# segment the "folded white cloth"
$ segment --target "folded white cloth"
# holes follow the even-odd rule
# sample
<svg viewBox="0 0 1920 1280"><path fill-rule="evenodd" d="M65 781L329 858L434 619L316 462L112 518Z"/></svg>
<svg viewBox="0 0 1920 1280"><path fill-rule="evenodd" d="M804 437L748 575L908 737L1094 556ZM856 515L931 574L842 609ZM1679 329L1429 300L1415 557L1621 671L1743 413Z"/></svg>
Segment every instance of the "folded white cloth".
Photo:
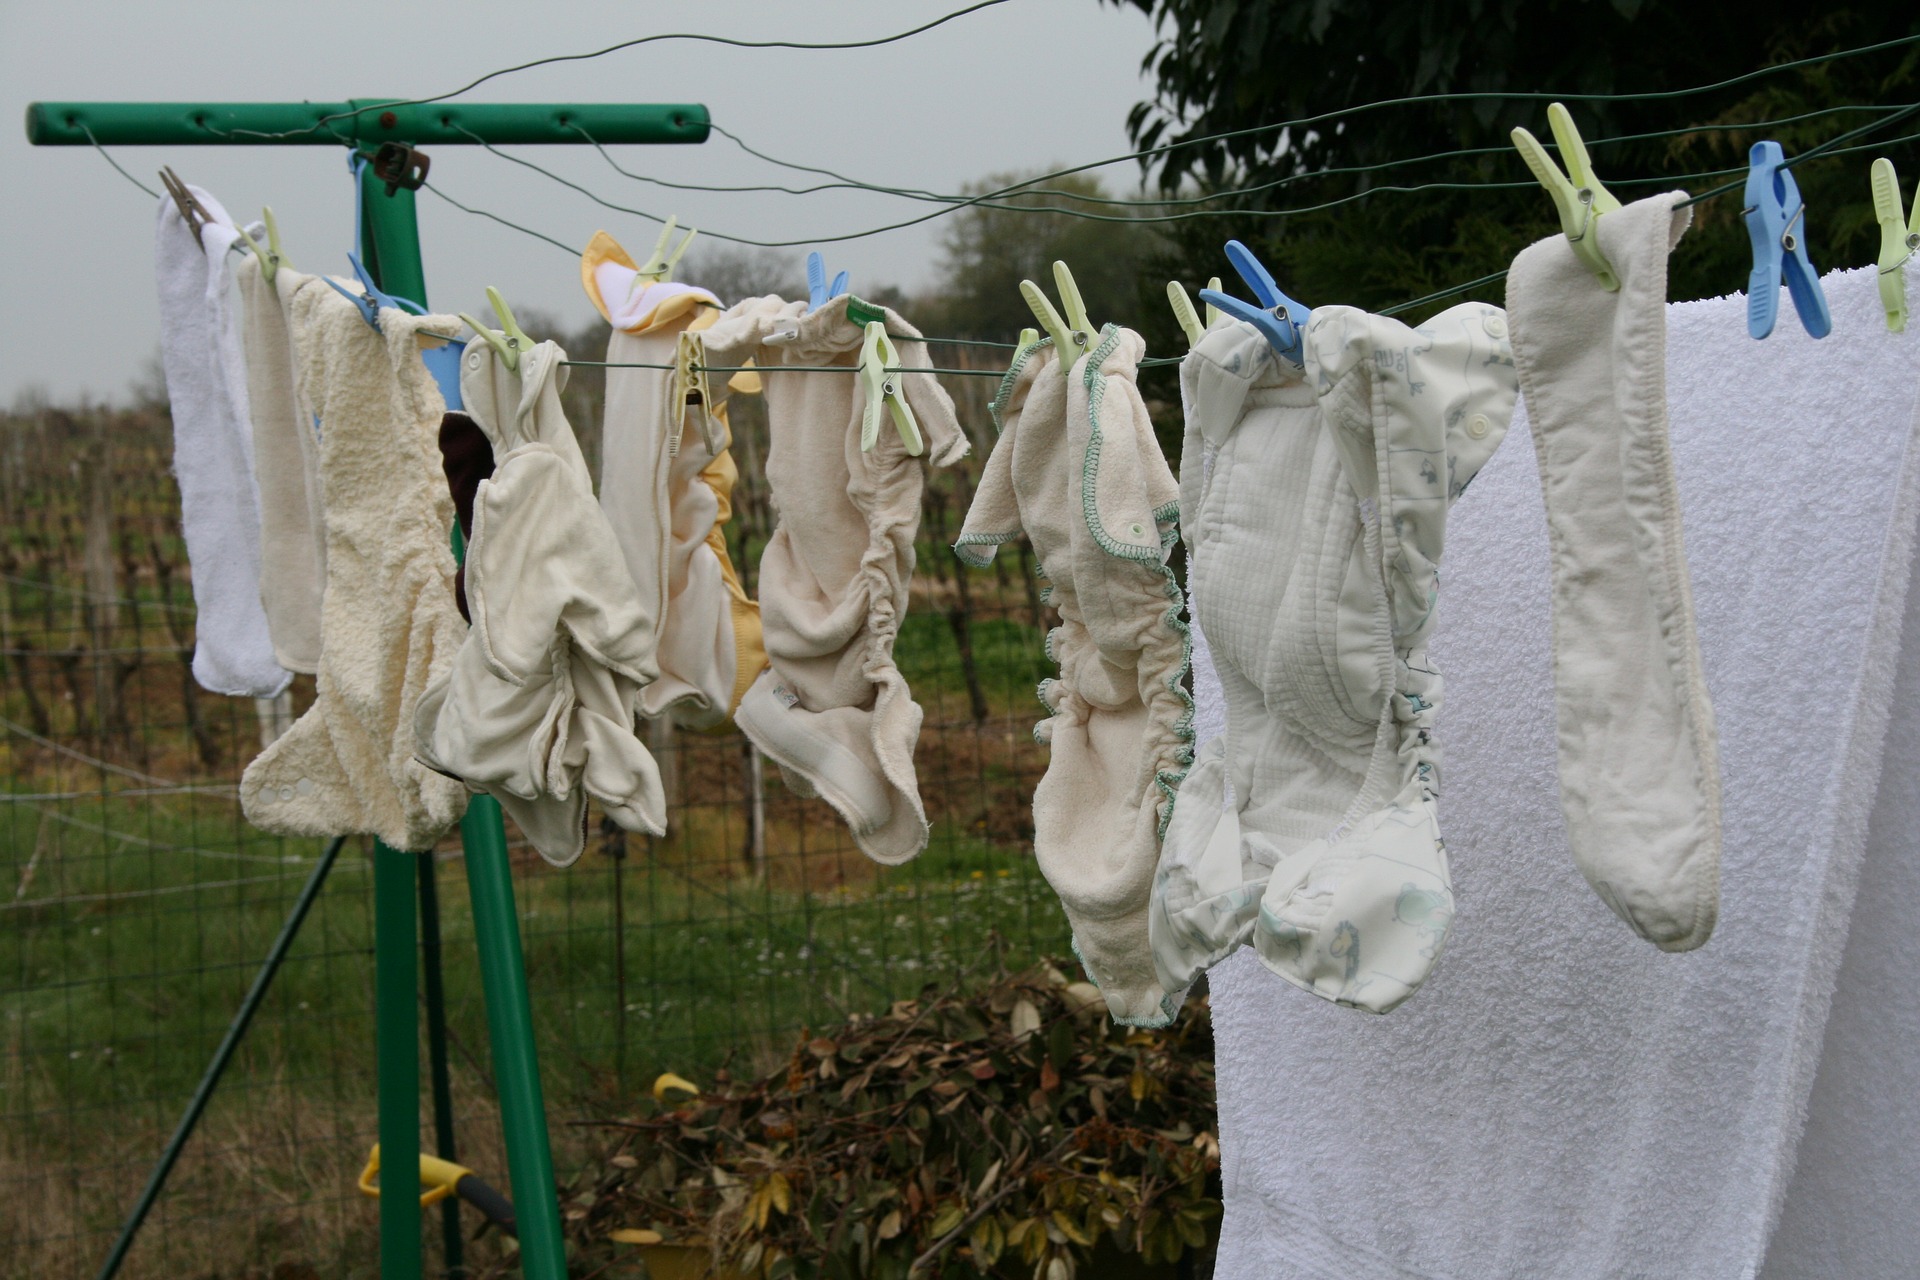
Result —
<svg viewBox="0 0 1920 1280"><path fill-rule="evenodd" d="M155 242L162 356L172 414L174 461L197 615L193 676L203 688L222 694L271 698L287 687L292 673L277 661L261 596L261 527L247 395L247 372L228 295L231 273L229 253L240 233L219 203L198 187L187 188L215 220L194 233L169 195L159 200Z"/></svg>
<svg viewBox="0 0 1920 1280"><path fill-rule="evenodd" d="M682 421L672 421L668 403L672 374L666 369L614 367L607 370L599 498L656 628L653 640L660 676L641 691L641 713L651 719L666 714L690 728L708 728L724 722L766 664L758 607L746 597L724 536L737 472L729 448L731 441L723 381L714 380L715 405L689 406ZM672 281L633 288L638 273L632 260L605 232L599 232L582 255L582 282L597 309L614 325L606 359L612 364L672 364L679 334L710 328L720 313L719 299L708 290Z"/></svg>
<svg viewBox="0 0 1920 1280"><path fill-rule="evenodd" d="M299 393L322 419L320 467L327 554L316 701L300 719L246 768L240 788L245 815L257 826L280 834L314 836L371 833L396 850L428 849L465 810L468 796L462 784L431 771L414 758L413 710L427 684L451 665L465 631L453 595L454 564L448 538L455 514L438 455L437 436L444 409L442 394L420 358L418 332L457 332L457 318L382 310L377 333L352 303L321 283L298 291L290 309L295 348L303 361Z"/></svg>
<svg viewBox="0 0 1920 1280"><path fill-rule="evenodd" d="M1163 990L1179 991L1203 968L1250 941L1272 970L1316 996L1372 1012L1387 1012L1412 995L1440 955L1454 914L1449 867L1438 829L1439 753L1434 734L1442 681L1427 657L1448 511L1504 436L1514 400L1514 372L1500 309L1464 303L1414 329L1349 307L1320 307L1304 327L1304 367L1280 359L1254 327L1237 321L1209 330L1181 365L1186 426L1179 510L1194 604L1225 687L1227 733L1198 752L1167 826L1150 916L1153 951Z"/></svg>
<svg viewBox="0 0 1920 1280"><path fill-rule="evenodd" d="M640 688L658 673L653 661L653 617L628 574L612 529L593 498L591 477L559 400L566 352L550 341L520 352L518 371L508 370L484 338L474 337L462 356L460 386L465 409L493 445L496 469L477 487L465 579L472 627L452 664L429 684L413 715L419 757L432 768L490 792L544 858L568 866L582 854L588 796L624 829L659 835L665 831L665 798L657 765L633 731Z"/></svg>
<svg viewBox="0 0 1920 1280"><path fill-rule="evenodd" d="M1185 689L1188 645L1179 588L1166 561L1176 536L1179 489L1161 451L1135 381L1145 343L1137 333L1109 326L1066 377L1050 344L1028 348L1011 365L992 407L1000 430L954 550L969 564L987 566L999 545L1026 534L1062 624L1047 636L1047 652L1060 666L1060 679L1043 682L1040 696L1051 714L1034 732L1051 754L1034 796L1034 850L1042 872L1063 903L1078 954L1117 1022L1165 1026L1178 1010L1185 989L1165 990L1156 975L1148 935L1148 905L1164 816L1191 761L1192 703Z"/></svg>
<svg viewBox="0 0 1920 1280"><path fill-rule="evenodd" d="M1920 690L1896 682L1920 506L1920 343L1886 332L1873 269L1827 275L1835 334L1821 343L1788 326L1761 343L1747 337L1743 296L1669 306L1667 402L1702 656L1718 724L1725 821L1719 920L1711 946L1674 956L1630 940L1572 865L1558 793L1550 615L1551 553L1535 461L1511 447L1488 466L1448 527L1445 621L1437 650L1449 677L1447 835L1460 890L1460 918L1444 964L1419 998L1390 1019L1329 1018L1247 959L1218 966L1212 976L1225 1199L1219 1280L1286 1280L1335 1274L1460 1280L1807 1277L1885 1280L1910 1274L1920 1243L1920 1078L1912 1045L1920 1019L1920 936L1906 923L1915 875L1912 734ZM1905 661L1911 672L1919 633L1909 625Z"/></svg>
<svg viewBox="0 0 1920 1280"><path fill-rule="evenodd" d="M1554 666L1561 796L1574 860L1602 899L1639 934L1664 950L1687 951L1708 941L1718 912L1721 823L1717 742L1699 654L1667 425L1666 384L1666 258L1692 218L1682 191L1632 203L1596 222L1600 245L1619 278L1617 291L1606 291L1560 233L1519 253L1508 277L1508 311L1515 359L1536 447L1552 545Z"/></svg>
<svg viewBox="0 0 1920 1280"><path fill-rule="evenodd" d="M881 863L899 863L918 855L930 835L912 756L923 716L893 658L893 644L907 607L926 465L947 466L968 452L949 397L933 376L925 344L903 319L888 309L883 316L905 369L897 381L925 439L925 457L911 457L889 424L869 453L859 448L865 395L852 375L777 371L764 374L771 440L764 470L780 521L762 556L758 583L769 669L758 677L736 710L736 723L799 794L824 798L843 816L860 850ZM713 365L805 365L852 369L858 362L865 330L847 318L847 295L815 308L773 297L749 299L734 306L703 337Z"/></svg>
<svg viewBox="0 0 1920 1280"><path fill-rule="evenodd" d="M298 392L298 364L287 314L294 296L305 288L326 288L322 280L281 265L269 284L256 257L250 251L235 269L245 314L244 342L255 473L260 500L260 595L276 661L291 672L315 674L319 661L324 573L324 528L321 518L319 451L320 428L312 411Z"/></svg>

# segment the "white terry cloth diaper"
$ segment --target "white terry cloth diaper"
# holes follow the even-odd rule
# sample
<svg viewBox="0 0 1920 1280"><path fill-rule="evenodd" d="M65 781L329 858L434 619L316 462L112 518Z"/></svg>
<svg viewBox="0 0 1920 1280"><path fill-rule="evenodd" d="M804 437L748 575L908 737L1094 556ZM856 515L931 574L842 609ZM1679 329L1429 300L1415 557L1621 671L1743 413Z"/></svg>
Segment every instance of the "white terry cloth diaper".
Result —
<svg viewBox="0 0 1920 1280"><path fill-rule="evenodd" d="M773 371L764 374L771 437L765 469L779 521L760 562L759 591L766 648L772 667L757 678L736 711L735 721L799 794L824 798L845 818L860 850L881 863L903 863L924 848L930 832L918 790L913 754L923 716L892 656L893 643L907 606L926 465L947 466L968 453L950 398L930 373L908 371L897 379L925 440L925 458L911 457L888 421L870 453L859 449L865 396L855 375ZM809 365L852 370L858 363L864 329L847 318L848 295L815 308L769 296L739 302L704 335L712 365ZM931 362L916 330L889 309L883 319L896 340L902 368L927 369Z"/></svg>
<svg viewBox="0 0 1920 1280"><path fill-rule="evenodd" d="M986 566L1000 544L1026 533L1062 624L1047 636L1047 653L1060 664L1060 677L1040 686L1050 717L1036 726L1035 738L1050 747L1049 765L1034 794L1034 848L1041 870L1064 904L1079 957L1119 1023L1164 1026L1177 1014L1185 990L1161 985L1148 939L1148 907L1164 817L1192 758L1192 702L1184 687L1189 651L1180 590L1165 560L1174 542L1179 490L1157 442L1135 380L1145 342L1133 331L1110 326L1064 379L1050 343L1028 348L1014 359L994 404L1000 433L954 550L967 564Z"/></svg>
<svg viewBox="0 0 1920 1280"><path fill-rule="evenodd" d="M169 195L159 198L155 245L163 362L172 417L174 468L180 492L182 533L188 553L197 617L192 673L203 689L227 695L273 698L288 686L292 674L277 659L261 597L261 517L255 482L246 367L229 298L230 252L240 233L219 203L203 189L187 187L214 220L194 233Z"/></svg>
<svg viewBox="0 0 1920 1280"><path fill-rule="evenodd" d="M439 460L436 435L445 409L441 393L420 358L419 333L457 331L458 319L383 309L376 332L353 304L322 284L297 291L289 311L302 374L298 394L323 420L319 460L327 549L316 701L296 723L247 767L240 786L244 813L257 826L280 834L323 837L367 832L399 850L427 850L467 807L465 787L422 766L414 757L412 712L426 686L451 664L464 630L453 594L454 565L448 539L454 512Z"/></svg>
<svg viewBox="0 0 1920 1280"><path fill-rule="evenodd" d="M724 537L736 476L725 400L709 406L689 406L683 421L670 421L670 370L650 368L608 368L599 500L656 628L659 677L641 691L641 713L650 718L666 714L689 728L709 728L724 722L766 663L758 606L747 598ZM631 258L604 232L598 232L582 255L582 279L589 297L614 327L608 346L609 363L672 364L679 334L710 328L722 306L712 291L670 281L633 288L638 272ZM723 396L725 383L715 379L712 391Z"/></svg>
<svg viewBox="0 0 1920 1280"><path fill-rule="evenodd" d="M1552 632L1561 801L1575 863L1602 900L1641 936L1666 951L1687 951L1706 943L1717 921L1722 824L1717 740L1699 650L1667 424L1666 381L1667 258L1692 218L1681 191L1637 201L1596 221L1602 249L1621 280L1618 292L1605 292L1560 235L1538 242L1517 256L1507 283L1515 359L1536 447L1552 552Z"/></svg>
<svg viewBox="0 0 1920 1280"><path fill-rule="evenodd" d="M298 392L298 366L288 314L293 297L304 288L327 288L320 279L280 265L272 282L266 280L257 257L249 252L234 268L244 306L244 341L255 472L260 501L260 595L276 661L287 670L311 675L318 669L324 575L324 530L321 518L319 453L320 427Z"/></svg>
<svg viewBox="0 0 1920 1280"><path fill-rule="evenodd" d="M1181 479L1181 515L1195 609L1224 688L1228 729L1203 747L1176 800L1153 893L1150 933L1162 986L1178 991L1199 971L1250 940L1267 966L1297 986L1339 1004L1385 1013L1413 994L1440 955L1454 914L1449 872L1438 828L1439 752L1433 734L1442 681L1427 659L1447 510L1503 439L1515 402L1515 374L1500 308L1464 303L1415 328L1347 307L1317 308L1304 330L1304 368L1279 359L1255 329L1237 322L1210 330L1181 365L1187 425Z"/></svg>
<svg viewBox="0 0 1920 1280"><path fill-rule="evenodd" d="M623 829L657 835L665 831L665 799L657 764L633 732L639 689L655 677L652 616L626 570L614 532L593 497L590 474L559 400L566 354L556 343L544 342L519 355L519 372L508 370L483 337L467 344L460 367L463 407L492 443L496 469L478 487L465 566L471 629L449 669L429 685L414 715L419 756L429 766L491 793L546 860L565 867L581 856L588 795Z"/></svg>

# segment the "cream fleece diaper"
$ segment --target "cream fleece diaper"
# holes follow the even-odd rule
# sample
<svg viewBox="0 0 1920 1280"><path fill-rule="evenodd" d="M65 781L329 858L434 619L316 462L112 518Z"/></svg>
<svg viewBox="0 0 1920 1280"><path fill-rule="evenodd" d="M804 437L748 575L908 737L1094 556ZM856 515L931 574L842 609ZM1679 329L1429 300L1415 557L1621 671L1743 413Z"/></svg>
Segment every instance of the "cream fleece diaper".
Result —
<svg viewBox="0 0 1920 1280"><path fill-rule="evenodd" d="M1181 365L1187 427L1181 478L1181 513L1194 605L1224 687L1228 729L1206 745L1177 795L1152 896L1149 934L1162 987L1178 991L1202 969L1250 940L1267 966L1295 985L1336 1003L1384 1013L1411 996L1439 957L1454 914L1449 872L1438 828L1439 753L1434 734L1442 681L1425 656L1437 599L1446 512L1503 438L1515 401L1515 375L1501 310L1465 303L1415 328L1346 307L1317 308L1304 330L1304 368L1281 360L1253 327L1236 322L1211 329Z"/></svg>
<svg viewBox="0 0 1920 1280"><path fill-rule="evenodd" d="M912 759L923 715L892 657L893 643L908 602L926 465L950 465L968 452L948 395L928 372L906 372L898 380L926 442L925 460L908 455L898 433L884 428L870 453L859 449L865 393L850 373L772 372L764 374L771 436L765 470L779 519L760 564L759 595L770 669L759 676L738 706L735 721L800 794L825 798L844 817L861 851L882 864L908 861L925 846L929 833ZM713 365L811 365L850 370L857 365L865 331L847 318L848 296L809 311L806 302L757 297L737 304L703 335ZM901 367L930 368L926 346L904 320L887 310L886 329L897 336Z"/></svg>
<svg viewBox="0 0 1920 1280"><path fill-rule="evenodd" d="M568 866L583 852L587 797L592 796L623 829L659 835L665 831L665 800L657 765L633 731L640 688L655 677L652 615L628 574L614 532L593 499L591 477L559 402L566 353L550 341L520 353L518 372L508 370L485 339L476 336L462 354L461 391L466 410L494 446L495 470L478 485L465 568L472 628L450 668L429 686L414 715L419 756L428 766L490 792L547 861Z"/></svg>
<svg viewBox="0 0 1920 1280"><path fill-rule="evenodd" d="M423 690L450 666L465 631L453 597L454 566L448 539L454 509L441 473L436 440L445 402L421 359L416 333L457 331L458 319L382 310L377 333L350 302L322 284L296 292L290 310L295 347L302 362L298 395L322 420L319 462L327 548L316 703L247 767L240 784L244 813L257 826L280 834L323 837L367 832L399 850L427 850L466 809L466 788L427 769L414 758L412 714Z"/></svg>
<svg viewBox="0 0 1920 1280"><path fill-rule="evenodd" d="M1596 221L1602 248L1621 280L1618 292L1604 291L1559 235L1534 244L1515 258L1507 285L1514 351L1541 474L1552 552L1554 670L1561 794L1573 859L1601 899L1639 934L1665 951L1686 951L1706 943L1717 919L1721 825L1717 741L1698 647L1667 426L1665 375L1667 257L1691 220L1676 191L1633 203Z"/></svg>
<svg viewBox="0 0 1920 1280"><path fill-rule="evenodd" d="M1192 703L1184 687L1189 651L1178 586L1165 560L1174 541L1179 492L1134 381L1145 344L1137 333L1109 326L1064 379L1050 343L1026 349L1011 366L993 408L1001 429L955 549L968 564L986 566L999 545L1026 533L1062 623L1047 638L1048 654L1060 664L1060 678L1043 683L1040 696L1052 715L1037 726L1035 737L1050 747L1050 761L1034 795L1034 848L1041 870L1062 901L1082 964L1102 991L1116 1022L1165 1026L1178 1010L1185 988L1166 988L1157 976L1148 935L1148 908L1163 816L1192 759Z"/></svg>
<svg viewBox="0 0 1920 1280"><path fill-rule="evenodd" d="M736 474L725 402L687 408L683 421L669 420L670 371L650 368L608 368L599 500L656 625L658 678L641 691L641 712L650 719L665 714L692 728L709 728L724 722L766 664L758 606L748 599L728 553L725 532ZM638 272L630 257L605 232L597 233L582 257L582 280L590 298L614 327L606 355L609 363L672 364L679 334L709 329L719 315L720 302L711 291L672 281L633 288ZM715 379L716 397L725 388Z"/></svg>

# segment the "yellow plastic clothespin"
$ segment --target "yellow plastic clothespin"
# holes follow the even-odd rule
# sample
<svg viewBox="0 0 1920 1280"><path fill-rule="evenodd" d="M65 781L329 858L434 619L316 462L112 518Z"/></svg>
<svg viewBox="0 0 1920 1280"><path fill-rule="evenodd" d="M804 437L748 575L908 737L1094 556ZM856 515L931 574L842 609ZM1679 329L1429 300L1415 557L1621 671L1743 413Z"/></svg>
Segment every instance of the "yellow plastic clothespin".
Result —
<svg viewBox="0 0 1920 1280"><path fill-rule="evenodd" d="M878 440L883 406L889 411L908 455L916 458L924 452L924 445L913 413L902 393L898 368L899 354L886 332L885 321L877 320L866 324L858 375L866 395L861 436L861 452L870 452Z"/></svg>
<svg viewBox="0 0 1920 1280"><path fill-rule="evenodd" d="M460 312L458 317L472 328L496 350L502 362L509 370L518 372L520 354L536 345L518 325L510 309L497 288L487 285L486 295L503 327L498 331L484 325L468 313Z"/></svg>
<svg viewBox="0 0 1920 1280"><path fill-rule="evenodd" d="M698 230L690 227L677 246L669 250L669 243L678 225L677 218L670 216L666 221L648 260L637 269L637 273L629 286L628 295L644 286L671 281L673 269L686 252L693 239L698 235Z"/></svg>
<svg viewBox="0 0 1920 1280"><path fill-rule="evenodd" d="M1092 348L1097 331L1088 318L1080 292L1068 266L1060 260L1053 264L1054 276L1066 314L1065 320L1037 285L1030 281L1021 281L1021 294L1043 329L1053 338L1063 376L1069 376L1073 365Z"/></svg>
<svg viewBox="0 0 1920 1280"><path fill-rule="evenodd" d="M669 389L669 422L668 450L670 456L678 456L686 414L692 409L697 409L703 438L711 454L718 456L722 447L712 409L713 404L703 337L700 333L682 330L677 336Z"/></svg>
<svg viewBox="0 0 1920 1280"><path fill-rule="evenodd" d="M1916 193L1911 213L1903 223L1903 205L1897 176L1892 161L1882 157L1871 165L1871 182L1875 212L1881 231L1881 247L1877 262L1879 289L1889 331L1902 332L1906 328L1905 265L1920 252L1920 189Z"/></svg>
<svg viewBox="0 0 1920 1280"><path fill-rule="evenodd" d="M1564 175L1536 138L1524 128L1515 128L1510 137L1537 180L1547 189L1559 212L1563 230L1577 257L1594 273L1606 291L1618 291L1619 279L1600 249L1594 226L1601 215L1621 209L1620 202L1608 192L1593 172L1586 147L1565 106L1556 102L1548 106L1548 119L1568 172Z"/></svg>

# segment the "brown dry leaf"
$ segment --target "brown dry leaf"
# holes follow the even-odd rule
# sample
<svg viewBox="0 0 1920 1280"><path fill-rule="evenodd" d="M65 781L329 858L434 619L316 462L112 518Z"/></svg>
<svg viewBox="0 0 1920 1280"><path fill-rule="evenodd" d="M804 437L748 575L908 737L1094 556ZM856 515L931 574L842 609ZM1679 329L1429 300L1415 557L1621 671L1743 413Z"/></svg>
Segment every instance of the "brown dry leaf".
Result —
<svg viewBox="0 0 1920 1280"><path fill-rule="evenodd" d="M897 1237L903 1229L903 1219L899 1209L893 1209L881 1220L876 1229L876 1238L883 1241Z"/></svg>
<svg viewBox="0 0 1920 1280"><path fill-rule="evenodd" d="M1050 1058L1042 1061L1040 1073L1040 1087L1043 1092L1050 1093L1059 1088L1061 1081L1060 1075Z"/></svg>

